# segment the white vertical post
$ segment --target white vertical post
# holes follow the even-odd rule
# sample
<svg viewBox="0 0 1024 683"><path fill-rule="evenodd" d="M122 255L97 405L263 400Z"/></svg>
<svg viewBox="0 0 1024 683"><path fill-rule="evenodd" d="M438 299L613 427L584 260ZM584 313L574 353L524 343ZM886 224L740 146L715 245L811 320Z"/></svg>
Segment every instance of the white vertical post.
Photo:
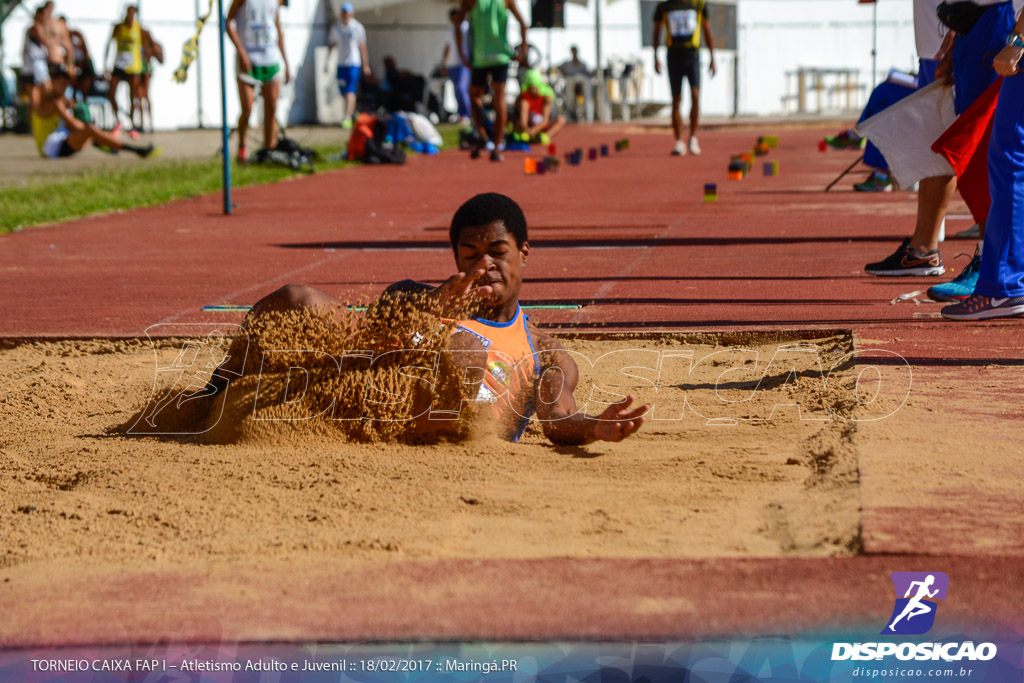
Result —
<svg viewBox="0 0 1024 683"><path fill-rule="evenodd" d="M607 85L603 63L601 35L602 29L602 8L603 0L595 0L595 21L596 65L596 70L598 81L597 95L598 101L598 117L601 122L606 123L610 122L610 116L607 95Z"/></svg>

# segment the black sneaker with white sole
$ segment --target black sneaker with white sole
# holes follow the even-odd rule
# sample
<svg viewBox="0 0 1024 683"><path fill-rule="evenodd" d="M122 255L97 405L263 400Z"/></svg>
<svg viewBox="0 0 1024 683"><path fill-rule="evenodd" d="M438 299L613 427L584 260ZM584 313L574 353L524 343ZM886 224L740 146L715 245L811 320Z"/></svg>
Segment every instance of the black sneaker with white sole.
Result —
<svg viewBox="0 0 1024 683"><path fill-rule="evenodd" d="M905 238L898 249L891 255L882 261L865 265L865 273L878 276L932 276L941 275L945 272L939 251L935 250L923 255L919 255L909 247L910 238Z"/></svg>

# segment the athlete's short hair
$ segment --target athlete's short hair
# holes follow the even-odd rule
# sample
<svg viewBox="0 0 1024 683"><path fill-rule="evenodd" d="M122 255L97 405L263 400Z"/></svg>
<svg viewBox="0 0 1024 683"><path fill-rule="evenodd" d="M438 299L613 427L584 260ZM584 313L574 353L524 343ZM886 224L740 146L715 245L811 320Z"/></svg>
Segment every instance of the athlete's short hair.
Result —
<svg viewBox="0 0 1024 683"><path fill-rule="evenodd" d="M501 220L508 232L514 236L517 246L522 246L528 239L526 219L520 206L510 197L497 193L483 193L473 197L460 206L452 218L449 236L452 248L457 251L457 246L462 230L468 227L483 226Z"/></svg>

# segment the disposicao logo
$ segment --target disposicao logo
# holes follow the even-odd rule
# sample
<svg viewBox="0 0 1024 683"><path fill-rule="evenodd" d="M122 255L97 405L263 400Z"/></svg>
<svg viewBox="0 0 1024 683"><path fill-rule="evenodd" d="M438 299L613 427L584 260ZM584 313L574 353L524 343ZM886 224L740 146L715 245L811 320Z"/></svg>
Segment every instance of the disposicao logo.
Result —
<svg viewBox="0 0 1024 683"><path fill-rule="evenodd" d="M949 577L943 572L896 572L889 574L894 586L896 596L895 605L887 626L880 634L918 635L926 633L933 627L938 606L938 601L946 599L949 583Z"/></svg>
<svg viewBox="0 0 1024 683"><path fill-rule="evenodd" d="M949 583L949 577L941 572L895 572L890 575L896 595L894 608L885 628L879 635L920 635L926 633L933 627L939 602L946 599ZM893 655L899 660L938 661L989 661L997 655L997 648L994 643L959 642L900 642L834 643L831 660L835 661L846 660L880 660Z"/></svg>

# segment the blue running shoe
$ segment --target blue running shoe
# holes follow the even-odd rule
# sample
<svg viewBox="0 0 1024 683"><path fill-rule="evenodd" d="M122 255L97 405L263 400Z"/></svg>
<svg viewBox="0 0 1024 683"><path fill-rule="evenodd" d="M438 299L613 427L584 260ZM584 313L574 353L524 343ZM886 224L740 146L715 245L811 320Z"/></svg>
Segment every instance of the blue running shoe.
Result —
<svg viewBox="0 0 1024 683"><path fill-rule="evenodd" d="M961 301L967 299L973 292L979 278L980 264L980 255L976 250L972 259L956 278L948 282L930 287L927 291L928 297L935 301L944 302Z"/></svg>

